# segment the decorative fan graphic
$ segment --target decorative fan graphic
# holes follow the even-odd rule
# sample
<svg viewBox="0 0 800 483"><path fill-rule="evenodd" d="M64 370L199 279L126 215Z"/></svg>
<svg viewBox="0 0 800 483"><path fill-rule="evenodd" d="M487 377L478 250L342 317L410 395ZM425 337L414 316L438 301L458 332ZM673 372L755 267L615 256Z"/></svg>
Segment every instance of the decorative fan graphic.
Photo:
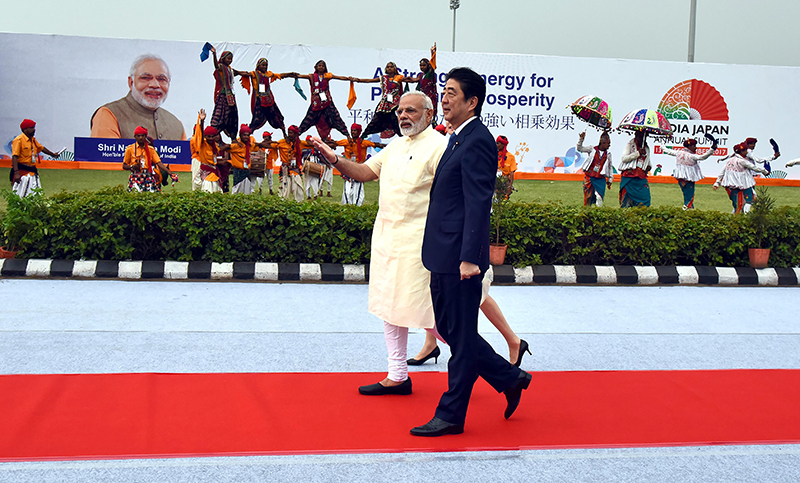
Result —
<svg viewBox="0 0 800 483"><path fill-rule="evenodd" d="M701 120L729 121L729 117L727 105L723 97L712 85L697 79L692 79L680 83L671 88L664 96L657 110L661 112L669 119Z"/></svg>
<svg viewBox="0 0 800 483"><path fill-rule="evenodd" d="M784 171L780 170L774 170L768 175L764 177L766 178L779 179L784 179L786 178L788 174Z"/></svg>
<svg viewBox="0 0 800 483"><path fill-rule="evenodd" d="M578 167L578 171L580 171L579 167L584 157L580 153L576 151L575 147L571 147L566 153L566 155L562 157L553 157L548 159L545 163L543 170L546 173L571 173L574 171L569 167Z"/></svg>

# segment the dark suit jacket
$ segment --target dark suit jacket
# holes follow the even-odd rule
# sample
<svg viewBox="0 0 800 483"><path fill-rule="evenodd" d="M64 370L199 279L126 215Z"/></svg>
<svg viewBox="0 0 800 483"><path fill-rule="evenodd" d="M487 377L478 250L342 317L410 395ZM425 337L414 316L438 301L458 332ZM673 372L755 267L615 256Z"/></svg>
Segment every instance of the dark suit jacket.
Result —
<svg viewBox="0 0 800 483"><path fill-rule="evenodd" d="M497 171L497 149L493 136L477 117L464 127L457 138L457 143L445 151L438 165L431 189L430 200L422 248L422 260L425 267L433 273L459 273L460 262L464 261L478 265L483 273L488 269L489 262L488 253L491 205Z"/></svg>

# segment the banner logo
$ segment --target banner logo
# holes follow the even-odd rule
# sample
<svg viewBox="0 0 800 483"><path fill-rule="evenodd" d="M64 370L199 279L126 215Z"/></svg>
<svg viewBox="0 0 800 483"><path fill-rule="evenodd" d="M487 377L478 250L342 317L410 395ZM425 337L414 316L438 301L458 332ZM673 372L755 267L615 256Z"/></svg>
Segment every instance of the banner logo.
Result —
<svg viewBox="0 0 800 483"><path fill-rule="evenodd" d="M686 120L728 121L729 117L727 105L723 97L715 87L701 80L691 79L682 82L672 87L664 96L657 109L669 119Z"/></svg>

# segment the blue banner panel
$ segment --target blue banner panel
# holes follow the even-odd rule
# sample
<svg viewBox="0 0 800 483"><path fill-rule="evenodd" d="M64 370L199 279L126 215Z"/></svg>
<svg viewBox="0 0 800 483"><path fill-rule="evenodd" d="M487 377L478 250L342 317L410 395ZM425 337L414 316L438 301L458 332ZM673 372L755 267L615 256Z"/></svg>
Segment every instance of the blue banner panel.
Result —
<svg viewBox="0 0 800 483"><path fill-rule="evenodd" d="M92 138L74 137L74 143L75 161L104 162L117 162L122 163L126 148L135 142L135 140L121 139ZM163 163L168 164L191 164L191 155L189 141L177 141L155 140L154 145Z"/></svg>

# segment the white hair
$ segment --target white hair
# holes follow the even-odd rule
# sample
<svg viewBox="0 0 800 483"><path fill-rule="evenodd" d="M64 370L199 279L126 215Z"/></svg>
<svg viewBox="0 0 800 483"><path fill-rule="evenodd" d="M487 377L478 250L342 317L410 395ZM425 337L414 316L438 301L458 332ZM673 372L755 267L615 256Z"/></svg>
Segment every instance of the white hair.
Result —
<svg viewBox="0 0 800 483"><path fill-rule="evenodd" d="M429 96L423 92L414 90L415 91L409 91L405 93L401 96L401 99L406 97L413 96L420 96L423 100L423 106L425 110L433 110L433 104Z"/></svg>
<svg viewBox="0 0 800 483"><path fill-rule="evenodd" d="M164 66L166 70L168 79L172 79L171 78L169 67L165 61L159 56L155 54L144 54L137 57L133 62L130 69L129 77L133 78L135 76L136 70L140 65L146 61L151 60L155 60L161 62Z"/></svg>

